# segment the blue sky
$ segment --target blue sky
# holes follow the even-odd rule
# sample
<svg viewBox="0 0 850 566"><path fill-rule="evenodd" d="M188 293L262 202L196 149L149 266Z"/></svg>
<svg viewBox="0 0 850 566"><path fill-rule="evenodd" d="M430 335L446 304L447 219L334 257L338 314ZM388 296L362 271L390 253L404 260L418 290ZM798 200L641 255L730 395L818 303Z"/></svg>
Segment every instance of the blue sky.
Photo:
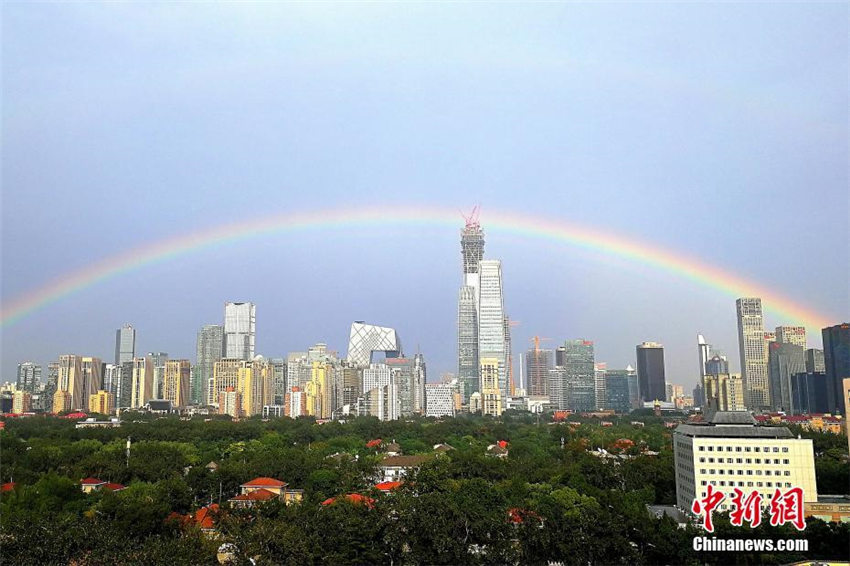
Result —
<svg viewBox="0 0 850 566"><path fill-rule="evenodd" d="M738 365L734 298L641 265L487 230L487 210L511 210L604 228L695 256L767 285L839 321L850 319L848 227L848 5L840 3L362 4L130 4L6 2L2 7L2 300L6 301L105 256L180 233L282 212L376 204L482 206L488 257L503 259L507 311L520 322L513 339L517 355L535 334L559 340L582 337L596 341L598 359L618 368L634 360L634 344L653 339L666 345L668 381L693 385L696 374L695 334L702 332ZM13 379L15 364L28 358L45 364L63 352L112 357L115 329L127 321L138 327L138 348L193 359L195 334L202 324L221 322L225 300L253 300L258 306L258 352L275 357L322 340L344 353L348 324L360 319L397 327L407 347L421 346L433 374L454 370L456 298L461 273L457 231L375 226L366 229L315 231L256 239L205 251L112 279L43 309L2 332L2 380ZM809 329L811 345L819 345L819 329ZM768 326L794 322L767 318Z"/></svg>

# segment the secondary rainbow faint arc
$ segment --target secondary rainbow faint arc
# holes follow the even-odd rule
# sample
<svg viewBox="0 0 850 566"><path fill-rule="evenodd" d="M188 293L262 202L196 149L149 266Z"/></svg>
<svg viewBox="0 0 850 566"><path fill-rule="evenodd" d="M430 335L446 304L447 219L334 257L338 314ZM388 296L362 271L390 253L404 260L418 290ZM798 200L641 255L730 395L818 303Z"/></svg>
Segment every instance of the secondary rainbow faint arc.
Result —
<svg viewBox="0 0 850 566"><path fill-rule="evenodd" d="M282 214L228 224L177 236L109 257L63 276L50 283L14 299L0 308L0 327L7 327L25 316L77 292L115 276L182 255L218 245L275 233L314 228L336 228L395 225L444 225L456 228L463 227L459 211L432 207L392 207L349 208ZM486 210L482 222L486 230L494 229L526 236L551 240L601 252L672 272L732 296L756 296L762 298L765 309L781 316L789 323L799 323L812 328L821 328L829 325L826 317L766 287L691 257L620 235L543 217Z"/></svg>

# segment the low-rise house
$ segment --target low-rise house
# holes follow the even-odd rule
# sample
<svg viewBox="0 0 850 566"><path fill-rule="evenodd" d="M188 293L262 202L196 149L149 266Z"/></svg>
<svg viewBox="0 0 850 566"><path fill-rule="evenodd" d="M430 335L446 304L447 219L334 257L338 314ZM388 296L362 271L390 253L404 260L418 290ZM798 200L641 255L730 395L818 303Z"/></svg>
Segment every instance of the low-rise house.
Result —
<svg viewBox="0 0 850 566"><path fill-rule="evenodd" d="M387 482L400 481L410 471L418 468L430 459L430 456L420 455L411 455L407 456L401 455L396 456L388 456L380 463L380 482Z"/></svg>
<svg viewBox="0 0 850 566"><path fill-rule="evenodd" d="M101 480L93 477L83 478L80 482L81 490L85 493L92 493L92 492L100 489L105 486L107 482Z"/></svg>
<svg viewBox="0 0 850 566"><path fill-rule="evenodd" d="M508 454L507 446L500 444L505 441L500 441L499 443L490 445L488 447L486 450L486 455L492 457L503 458L507 458Z"/></svg>
<svg viewBox="0 0 850 566"><path fill-rule="evenodd" d="M303 490L299 489L289 489L287 483L273 478L265 477L258 477L240 486L240 494L228 500L232 505L239 507L250 507L259 502L263 502L278 499L287 504L295 502L300 502L303 498Z"/></svg>
<svg viewBox="0 0 850 566"><path fill-rule="evenodd" d="M443 443L440 443L433 446L433 448L434 452L440 454L445 453L455 449L451 445Z"/></svg>

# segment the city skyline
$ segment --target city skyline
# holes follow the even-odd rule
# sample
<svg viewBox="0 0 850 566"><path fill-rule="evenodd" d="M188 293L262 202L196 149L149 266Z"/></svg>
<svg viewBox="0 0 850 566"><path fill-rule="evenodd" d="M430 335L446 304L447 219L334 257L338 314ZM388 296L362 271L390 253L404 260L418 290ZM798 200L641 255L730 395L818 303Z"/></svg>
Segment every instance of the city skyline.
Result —
<svg viewBox="0 0 850 566"><path fill-rule="evenodd" d="M760 290L790 298L832 325L848 318L848 298L846 8L839 5L781 5L767 14L757 6L737 6L734 19L719 5L674 6L547 5L533 11L516 6L458 6L449 19L437 7L338 6L339 10L281 4L251 14L226 6L199 7L188 20L167 7L8 4L4 6L3 175L1 303L5 309L56 282L45 307L2 327L2 380L13 380L17 363L30 359L45 365L61 353L74 352L112 360L113 331L128 321L139 331L136 352L163 351L191 360L198 327L219 321L221 301L252 301L258 308L256 352L273 357L322 341L341 351L352 319L393 327L427 353L433 375L456 369L457 229L463 211L480 202L491 257L502 259L505 303L513 321L514 368L533 335L594 340L596 359L621 368L633 363L633 346L647 340L664 343L667 381L691 385L697 380L692 337L701 332L737 366L735 316L729 304L737 297L762 297L766 327L805 325L815 347L821 326L770 311L783 306ZM692 262L676 271L638 257L645 250L665 250ZM637 243L636 255L608 252L594 234ZM777 244L775 235L804 218L812 226ZM759 289L724 287L724 273L758 283ZM571 239L540 233L549 226L581 228ZM128 229L126 210L145 220Z"/></svg>
<svg viewBox="0 0 850 566"><path fill-rule="evenodd" d="M238 308L243 309L249 309L246 315L248 317L242 324L249 324L245 327L251 329L248 335L251 338L246 338L246 348L249 341L251 351L253 351L254 340L256 339L255 318L255 313L256 305L252 302L239 302L225 301L225 316L224 318L225 324L229 316L235 316L235 314L229 315L227 313L236 313L232 309ZM690 386L701 382L702 377L697 370L693 375L676 375L675 378L666 380L669 382L681 383L690 389ZM783 324L776 327L777 332L791 332L795 333L795 340L799 342L801 340L806 340L806 328L802 326L792 326L787 324ZM619 358L615 362L611 362L607 359L601 360L613 367L620 364L619 359L626 359L626 363L622 363L622 367L629 365L638 364L637 358L628 359L618 353ZM115 331L118 337L116 341L120 341L121 333L128 329L132 331L132 341L135 342L136 334L136 328L131 325L125 323L122 327ZM757 334L761 336L762 334L767 335L764 331L765 325L763 321L762 311L762 307L760 298L755 298L758 302L759 317L761 321ZM498 272L498 287L501 288L501 260L491 260L482 265L487 265L492 264ZM282 352L268 352L268 357L285 355L303 348L303 345L295 345L293 348ZM785 310L799 309L799 312L804 312L801 307L785 299L783 304L791 306ZM455 361L454 368L441 368L440 374L445 373L457 373L457 358ZM500 377L500 381L503 383L502 387L506 390L508 384L502 379L507 379L509 370L505 370L505 378ZM32 361L33 357L26 360L22 359L14 362L17 369L19 363L26 361ZM514 368L518 370L519 357L513 360ZM464 283L469 287L469 275L464 275ZM469 262L462 257L460 262L462 266ZM820 337L816 330L813 334L811 332L808 336ZM764 360L765 368L767 361L767 355L765 349ZM37 363L44 365L48 361L38 361ZM739 303L743 300L750 300L740 298L735 302ZM227 357L244 357L240 354L235 356L224 356ZM323 342L324 338L320 336L318 342ZM818 342L809 343L810 346L814 344L818 346ZM260 354L264 354L264 352L258 350L256 353ZM474 282L473 288L480 284ZM58 353L51 362L58 358ZM575 332L573 335L581 335L580 331L576 334ZM116 356L118 353L118 349L116 344ZM701 333L697 339L702 339ZM250 359L254 356L252 356L242 359ZM765 310L769 312L769 308L765 307ZM432 379L432 383L436 382L436 379ZM559 340L564 338L559 336ZM460 291L463 292L463 286ZM477 273L473 274L477 277ZM187 355L183 357L191 357ZM501 304L501 299L498 300ZM517 387L520 384L516 383ZM571 339L569 336L567 340ZM207 324L204 328L208 326Z"/></svg>

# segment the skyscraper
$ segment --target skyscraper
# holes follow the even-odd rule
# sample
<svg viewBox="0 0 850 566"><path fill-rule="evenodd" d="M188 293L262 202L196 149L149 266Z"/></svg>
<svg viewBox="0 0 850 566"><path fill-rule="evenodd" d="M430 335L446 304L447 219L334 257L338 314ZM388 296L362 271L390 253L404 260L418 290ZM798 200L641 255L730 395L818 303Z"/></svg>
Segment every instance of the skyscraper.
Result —
<svg viewBox="0 0 850 566"><path fill-rule="evenodd" d="M355 321L351 326L350 330L347 360L350 364L356 367L366 367L371 363L373 352L383 352L387 358L400 356L402 351L401 343L397 333L393 328L367 324L363 321Z"/></svg>
<svg viewBox="0 0 850 566"><path fill-rule="evenodd" d="M83 397L84 390L84 385L81 373L81 357L73 354L60 355L59 363L57 387L55 394L53 412L57 413L63 410L72 409L82 409L87 408L88 399ZM64 392L68 397L61 396Z"/></svg>
<svg viewBox="0 0 850 566"><path fill-rule="evenodd" d="M806 350L806 373L826 373L825 367L824 350L812 348Z"/></svg>
<svg viewBox="0 0 850 566"><path fill-rule="evenodd" d="M764 329L761 298L739 298L736 302L738 329L740 361L744 387L745 405L751 410L770 409L771 403L767 367L766 341Z"/></svg>
<svg viewBox="0 0 850 566"><path fill-rule="evenodd" d="M535 347L528 350L525 356L527 391L528 395L534 397L549 397L549 370L554 369L554 353L552 350L540 349L536 344Z"/></svg>
<svg viewBox="0 0 850 566"><path fill-rule="evenodd" d="M19 390L26 391L33 394L41 380L42 368L40 365L28 361L18 365L17 370L16 388Z"/></svg>
<svg viewBox="0 0 850 566"><path fill-rule="evenodd" d="M255 304L248 302L226 302L225 306L224 329L224 357L245 360L252 360L255 355Z"/></svg>
<svg viewBox="0 0 850 566"><path fill-rule="evenodd" d="M501 416L503 409L502 399L503 393L503 388L499 382L500 370L500 363L502 360L495 358L481 357L480 362L481 390L482 415Z"/></svg>
<svg viewBox="0 0 850 566"><path fill-rule="evenodd" d="M793 344L799 346L805 350L807 347L806 331L804 326L779 326L775 328L775 339L777 343Z"/></svg>
<svg viewBox="0 0 850 566"><path fill-rule="evenodd" d="M458 372L463 400L467 402L472 393L479 391L479 298L480 280L479 265L484 255L484 234L477 219L477 214L475 210L467 220L464 228L461 232L462 274L462 285L459 292L458 303Z"/></svg>
<svg viewBox="0 0 850 566"><path fill-rule="evenodd" d="M702 334L698 334L698 346L699 368L699 383L704 386L704 379L707 372L706 369L706 364L711 356L711 346L706 341Z"/></svg>
<svg viewBox="0 0 850 566"><path fill-rule="evenodd" d="M84 404L82 408L87 408L90 395L96 394L102 387L102 375L103 365L101 359L96 357L83 357L80 364L82 383L82 401Z"/></svg>
<svg viewBox="0 0 850 566"><path fill-rule="evenodd" d="M153 396L153 362L151 358L147 357L137 357L132 362L132 374L131 383L130 408L139 408L145 405Z"/></svg>
<svg viewBox="0 0 850 566"><path fill-rule="evenodd" d="M567 340L559 351L559 364L549 371L549 395L552 406L559 409L585 412L595 410L597 405L596 394L596 375L594 346L592 341L582 340Z"/></svg>
<svg viewBox="0 0 850 566"><path fill-rule="evenodd" d="M706 363L705 370L705 375L710 375L729 374L729 365L726 357L716 352Z"/></svg>
<svg viewBox="0 0 850 566"><path fill-rule="evenodd" d="M826 371L827 385L827 402L830 410L833 414L845 412L842 386L844 379L850 378L850 323L844 323L822 329L824 356L824 363Z"/></svg>
<svg viewBox="0 0 850 566"><path fill-rule="evenodd" d="M190 374L191 370L189 360L181 359L183 360L167 360L165 363L162 392L160 397L171 401L174 407L182 408L189 404L189 396Z"/></svg>
<svg viewBox="0 0 850 566"><path fill-rule="evenodd" d="M486 358L499 360L499 386L503 398L508 395L507 382L508 359L507 344L507 338L505 334L505 319L501 264L501 260L482 260L479 264L480 285L479 298L479 346L478 350L479 360Z"/></svg>
<svg viewBox="0 0 850 566"><path fill-rule="evenodd" d="M637 373L641 397L642 401L647 402L666 399L666 386L663 345L653 342L644 342L636 347L637 363Z"/></svg>
<svg viewBox="0 0 850 566"><path fill-rule="evenodd" d="M214 364L223 357L224 349L224 330L222 325L204 325L197 335L196 362L193 373L192 394L193 402L202 405L209 403L207 390L209 382L213 379Z"/></svg>
<svg viewBox="0 0 850 566"><path fill-rule="evenodd" d="M793 406L792 387L792 378L799 373L805 373L805 352L803 347L792 343L785 343L777 341L769 344L769 359L768 372L772 406L773 410L795 413L798 408Z"/></svg>
<svg viewBox="0 0 850 566"><path fill-rule="evenodd" d="M121 365L126 362L132 362L135 356L135 349L136 331L131 325L126 324L116 331L116 341L114 363L116 365Z"/></svg>
<svg viewBox="0 0 850 566"><path fill-rule="evenodd" d="M158 399L164 399L163 390L163 385L168 354L165 352L150 352L146 355L151 359L153 367L152 396L151 398Z"/></svg>

